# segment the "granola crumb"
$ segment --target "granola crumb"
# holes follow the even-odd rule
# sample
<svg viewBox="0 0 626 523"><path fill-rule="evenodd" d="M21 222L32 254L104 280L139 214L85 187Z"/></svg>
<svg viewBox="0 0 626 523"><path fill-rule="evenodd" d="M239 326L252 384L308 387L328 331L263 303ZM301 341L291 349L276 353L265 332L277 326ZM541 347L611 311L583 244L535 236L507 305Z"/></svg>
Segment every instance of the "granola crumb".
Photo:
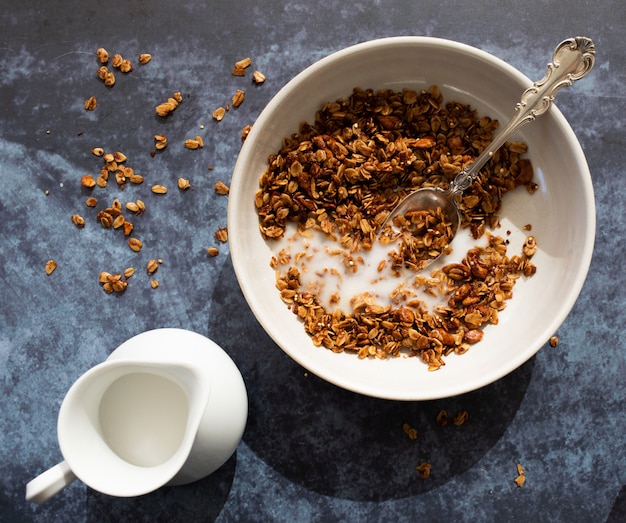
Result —
<svg viewBox="0 0 626 523"><path fill-rule="evenodd" d="M54 260L50 260L46 262L45 271L48 276L52 274L55 270L57 267L57 262Z"/></svg>
<svg viewBox="0 0 626 523"><path fill-rule="evenodd" d="M227 110L223 107L219 107L213 111L212 115L213 119L214 119L219 122L220 121L224 118L226 111Z"/></svg>
<svg viewBox="0 0 626 523"><path fill-rule="evenodd" d="M460 426L467 422L469 418L469 416L468 412L462 409L457 412L452 421L455 426Z"/></svg>
<svg viewBox="0 0 626 523"><path fill-rule="evenodd" d="M549 340L549 344L551 347L555 347L558 345L559 341L559 340L558 336L552 336Z"/></svg>
<svg viewBox="0 0 626 523"><path fill-rule="evenodd" d="M443 426L447 425L448 421L448 415L447 410L444 409L440 410L436 417L436 423L441 426Z"/></svg>
<svg viewBox="0 0 626 523"><path fill-rule="evenodd" d="M416 429L411 427L408 423L404 423L402 427L403 431L407 436L410 440L416 440L418 436L417 430Z"/></svg>
<svg viewBox="0 0 626 523"><path fill-rule="evenodd" d="M257 70L258 71L254 71L253 76L253 82L258 85L259 85L265 82L266 78L264 74Z"/></svg>
<svg viewBox="0 0 626 523"><path fill-rule="evenodd" d="M221 195L225 195L229 194L229 187L222 181L220 180L216 182L215 187L215 192Z"/></svg>
<svg viewBox="0 0 626 523"><path fill-rule="evenodd" d="M426 462L422 462L420 465L416 466L416 470L419 471L422 479L428 479L430 475L432 465L430 463Z"/></svg>
<svg viewBox="0 0 626 523"><path fill-rule="evenodd" d="M514 481L518 487L522 487L524 484L526 479L524 467L520 464L518 463L516 466L517 472L518 474Z"/></svg>
<svg viewBox="0 0 626 523"><path fill-rule="evenodd" d="M216 240L222 243L226 243L228 239L228 231L226 227L221 227L223 228L217 228L219 229L215 232L214 236Z"/></svg>
<svg viewBox="0 0 626 523"><path fill-rule="evenodd" d="M92 111L96 109L97 105L97 100L96 96L91 96L84 102L84 106L85 110L90 111Z"/></svg>

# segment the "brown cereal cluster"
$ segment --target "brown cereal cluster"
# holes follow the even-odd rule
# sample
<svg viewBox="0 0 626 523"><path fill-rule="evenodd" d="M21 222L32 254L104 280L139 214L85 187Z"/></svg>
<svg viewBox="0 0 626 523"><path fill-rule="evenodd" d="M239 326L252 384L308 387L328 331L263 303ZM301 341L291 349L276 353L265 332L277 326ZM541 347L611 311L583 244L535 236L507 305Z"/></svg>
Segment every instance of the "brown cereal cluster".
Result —
<svg viewBox="0 0 626 523"><path fill-rule="evenodd" d="M267 238L282 237L287 222L309 223L357 248L370 247L387 214L411 191L428 186L446 187L460 171L474 160L491 140L499 123L487 117L480 118L470 106L455 102L444 103L440 90L434 86L419 93L405 88L402 92L355 89L349 98L327 103L317 112L314 124L303 123L299 132L286 139L278 154L270 156L266 172L262 175L256 201L262 235ZM533 171L529 160L521 158L527 146L519 142L511 142L502 147L482 170L479 178L461 197L462 227L469 227L474 238L480 237L487 227L497 227L502 195L522 184L532 191L537 187L532 181ZM370 226L363 231L365 222Z"/></svg>
<svg viewBox="0 0 626 523"><path fill-rule="evenodd" d="M255 198L261 232L267 240L283 237L288 222L296 222L300 230L316 229L352 253L371 249L388 214L410 191L429 186L447 187L453 178L476 158L492 138L498 123L486 117L479 118L471 107L455 102L445 103L437 86L419 93L406 89L400 92L355 89L349 98L327 103L317 112L314 124L302 123L300 132L284 140L281 150L270 158ZM444 365L443 357L453 352L461 355L483 337L482 326L498 323L498 312L504 309L519 276L532 276L536 269L530 260L537 248L536 240L529 235L519 255L508 256L505 240L488 233L488 246L471 248L461 263L449 264L427 276L417 275L413 283L423 290L446 301L432 312L415 293L403 289L404 295L390 296L394 306L381 306L367 293L352 298L352 312L326 310L315 294L302 288L298 268L290 264L290 256L273 258L271 264L276 270L276 285L284 302L302 321L314 344L337 352L352 351L360 357L386 358L403 354L420 357L432 371ZM511 142L497 152L459 202L463 228L468 228L475 239L497 225L503 194L521 185L534 192L531 163L520 156L528 149L524 143ZM412 244L404 242L392 260L398 269L405 265L419 271L423 253L433 252L431 258L449 252L450 225L435 212L401 218L407 231L422 232L421 239L413 237Z"/></svg>
<svg viewBox="0 0 626 523"><path fill-rule="evenodd" d="M488 246L471 248L461 263L448 264L432 273L430 277L418 275L415 279L422 289L444 297L448 301L432 311L413 292L400 297L403 304L399 306L380 306L365 293L352 299L353 312L349 313L338 309L330 312L322 305L315 294L302 289L299 270L293 265L281 272L280 259L274 258L271 265L277 268L276 283L282 300L303 322L305 330L311 337L314 344L338 352L355 352L360 358L373 357L382 359L403 354L420 357L430 370L436 370L445 364L443 357L451 353L462 354L483 337L482 326L498 323L498 313L506 307L507 300L511 299L516 280L522 275L531 276L536 268L524 254L507 257L505 240L488 232ZM284 258L284 262L288 266L290 258Z"/></svg>

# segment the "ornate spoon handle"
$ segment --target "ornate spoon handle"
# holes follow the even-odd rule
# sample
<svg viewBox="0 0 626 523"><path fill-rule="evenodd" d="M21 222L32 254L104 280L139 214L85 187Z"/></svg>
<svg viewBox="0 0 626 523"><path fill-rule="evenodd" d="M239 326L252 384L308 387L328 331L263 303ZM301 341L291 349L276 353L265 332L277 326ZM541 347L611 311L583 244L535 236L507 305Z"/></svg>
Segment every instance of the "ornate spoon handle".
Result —
<svg viewBox="0 0 626 523"><path fill-rule="evenodd" d="M565 40L557 46L552 58L552 62L548 64L545 76L523 92L520 101L516 105L514 115L508 123L471 165L459 173L452 182L449 191L453 194L459 194L469 187L476 179L480 170L500 147L504 144L517 129L544 113L550 108L558 90L564 87L571 86L573 82L586 76L593 66L595 58L595 47L591 39L584 37L576 37Z"/></svg>

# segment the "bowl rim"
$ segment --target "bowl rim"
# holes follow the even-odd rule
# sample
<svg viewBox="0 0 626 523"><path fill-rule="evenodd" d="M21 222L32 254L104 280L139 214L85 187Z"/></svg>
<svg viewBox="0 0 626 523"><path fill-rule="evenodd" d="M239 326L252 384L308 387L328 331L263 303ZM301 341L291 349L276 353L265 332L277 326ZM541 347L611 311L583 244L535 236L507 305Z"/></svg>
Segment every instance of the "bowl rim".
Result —
<svg viewBox="0 0 626 523"><path fill-rule="evenodd" d="M485 51L467 44L443 38L424 36L394 36L360 42L331 53L308 66L286 83L272 98L257 117L241 149L235 164L231 184L231 194L237 194L240 183L237 175L253 150L256 135L281 104L286 95L320 70L347 57L373 49L398 46L432 46L472 55L477 58L489 62L524 85L531 86L533 82L525 75L506 61ZM255 301L251 291L242 284L245 262L239 252L238 241L229 241L231 258L236 277L245 299L257 321L278 347L297 363L326 381L344 389L367 396L396 401L425 401L461 395L486 386L508 375L536 355L545 344L551 334L544 331L544 338L537 337L532 348L509 360L507 364L480 378L461 382L438 393L407 393L400 397L396 394L387 394L379 389L375 391L334 376L330 377L322 373L297 351L283 347L280 339L258 314L253 305ZM581 255L579 267L565 300L550 323L555 332L572 310L584 285L591 262L596 234L596 209L591 174L582 148L573 130L557 106L553 104L550 110L556 124L566 136L582 173L581 182L585 189L585 203L588 213L586 237L580 239L585 245ZM237 220L237 210L232 203L234 199L229 197L228 212L228 227L231 240L236 240L238 233L237 228L232 226Z"/></svg>

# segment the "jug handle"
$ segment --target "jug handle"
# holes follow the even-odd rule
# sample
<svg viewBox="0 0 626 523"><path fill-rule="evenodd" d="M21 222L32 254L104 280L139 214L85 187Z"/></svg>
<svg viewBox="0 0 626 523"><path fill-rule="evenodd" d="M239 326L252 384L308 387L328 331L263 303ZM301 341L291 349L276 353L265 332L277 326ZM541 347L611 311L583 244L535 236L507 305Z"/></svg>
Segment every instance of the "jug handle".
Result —
<svg viewBox="0 0 626 523"><path fill-rule="evenodd" d="M39 475L30 481L26 486L26 492L25 499L34 503L40 504L45 502L74 481L77 478L70 468L66 461L62 461Z"/></svg>

